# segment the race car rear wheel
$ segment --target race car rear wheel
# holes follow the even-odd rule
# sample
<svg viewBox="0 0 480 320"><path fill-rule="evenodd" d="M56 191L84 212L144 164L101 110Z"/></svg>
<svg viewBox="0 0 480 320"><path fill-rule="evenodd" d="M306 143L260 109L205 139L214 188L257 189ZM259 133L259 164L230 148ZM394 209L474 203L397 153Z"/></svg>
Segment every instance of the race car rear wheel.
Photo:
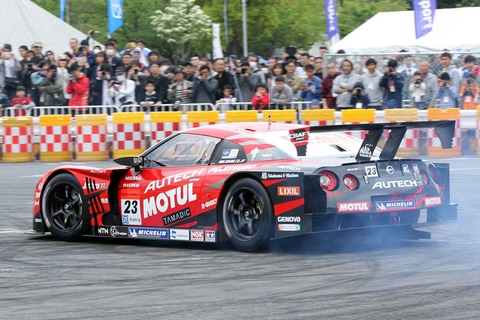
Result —
<svg viewBox="0 0 480 320"><path fill-rule="evenodd" d="M82 189L78 181L71 174L60 174L52 179L46 186L42 203L42 210L44 219L50 232L56 237L63 240L74 241L80 238L86 231L89 225L89 218L87 202L84 197Z"/></svg>
<svg viewBox="0 0 480 320"><path fill-rule="evenodd" d="M270 238L273 225L273 211L270 199L265 189L260 183L253 179L249 178L244 178L237 181L228 189L223 206L223 220L225 231L232 245L238 249L244 251L254 251L266 243Z"/></svg>

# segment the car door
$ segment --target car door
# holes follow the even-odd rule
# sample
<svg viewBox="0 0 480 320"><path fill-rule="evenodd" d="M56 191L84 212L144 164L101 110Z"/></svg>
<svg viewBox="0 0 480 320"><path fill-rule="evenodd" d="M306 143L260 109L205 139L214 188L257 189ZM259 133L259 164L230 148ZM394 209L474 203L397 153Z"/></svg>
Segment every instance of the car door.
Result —
<svg viewBox="0 0 480 320"><path fill-rule="evenodd" d="M188 227L195 224L195 208L200 195L211 155L220 139L189 134L179 134L143 156L143 166L138 173L132 167L120 183L119 198L119 207L121 211L123 225L128 225L158 227Z"/></svg>

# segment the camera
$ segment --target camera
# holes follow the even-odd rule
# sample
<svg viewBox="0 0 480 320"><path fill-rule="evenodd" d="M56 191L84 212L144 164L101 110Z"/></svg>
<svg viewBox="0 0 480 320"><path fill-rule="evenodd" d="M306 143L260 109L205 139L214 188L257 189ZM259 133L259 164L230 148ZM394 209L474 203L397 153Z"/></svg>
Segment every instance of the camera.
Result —
<svg viewBox="0 0 480 320"><path fill-rule="evenodd" d="M417 85L420 85L422 81L422 79L416 79L414 83Z"/></svg>
<svg viewBox="0 0 480 320"><path fill-rule="evenodd" d="M447 87L447 82L445 81L443 81L442 84L443 87Z"/></svg>
<svg viewBox="0 0 480 320"><path fill-rule="evenodd" d="M360 95L362 94L362 90L360 88L356 88L358 89L355 89L354 94L359 96Z"/></svg>
<svg viewBox="0 0 480 320"><path fill-rule="evenodd" d="M76 79L74 75L70 74L72 75L69 75L69 81L72 82L76 80L74 79Z"/></svg>
<svg viewBox="0 0 480 320"><path fill-rule="evenodd" d="M79 47L78 50L79 53L83 53L84 52L84 48L83 47Z"/></svg>
<svg viewBox="0 0 480 320"><path fill-rule="evenodd" d="M241 70L241 74L246 74L247 72L247 68L246 67L242 67Z"/></svg>
<svg viewBox="0 0 480 320"><path fill-rule="evenodd" d="M390 73L394 72L394 67L389 67L389 73Z"/></svg>
<svg viewBox="0 0 480 320"><path fill-rule="evenodd" d="M473 84L473 80L471 79L467 79L467 84L469 85Z"/></svg>
<svg viewBox="0 0 480 320"><path fill-rule="evenodd" d="M134 74L137 75L139 70L138 69L134 69Z"/></svg>
<svg viewBox="0 0 480 320"><path fill-rule="evenodd" d="M101 72L103 78L104 77L106 76L106 72L104 71Z"/></svg>

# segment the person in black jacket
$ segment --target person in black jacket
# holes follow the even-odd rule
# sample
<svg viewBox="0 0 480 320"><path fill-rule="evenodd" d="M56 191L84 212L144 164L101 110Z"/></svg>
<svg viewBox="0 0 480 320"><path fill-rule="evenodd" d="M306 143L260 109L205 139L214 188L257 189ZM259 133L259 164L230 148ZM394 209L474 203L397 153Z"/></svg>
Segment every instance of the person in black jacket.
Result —
<svg viewBox="0 0 480 320"><path fill-rule="evenodd" d="M154 61L150 66L150 76L144 77L142 82L144 88L147 81L153 81L158 100L156 101L163 103L168 103L168 89L169 83L168 78L160 74L160 65ZM143 93L139 100L140 101L144 101Z"/></svg>
<svg viewBox="0 0 480 320"><path fill-rule="evenodd" d="M365 90L364 86L362 82L356 82L352 91L352 95L350 103L354 109L355 108L360 109L360 108L367 109L368 109L368 105L370 104L370 100L368 95L365 91Z"/></svg>
<svg viewBox="0 0 480 320"><path fill-rule="evenodd" d="M101 106L112 105L113 103L107 93L108 87L110 83L113 79L112 73L112 69L108 63L103 63L94 67L94 75L92 72L92 77L90 80L90 87L89 104Z"/></svg>
<svg viewBox="0 0 480 320"><path fill-rule="evenodd" d="M213 61L214 69L217 73L214 77L217 81L216 100L221 100L224 96L224 90L225 86L227 86L231 88L234 88L234 82L233 75L228 72L225 71L226 67L226 64L224 59L223 58L219 58Z"/></svg>
<svg viewBox="0 0 480 320"><path fill-rule="evenodd" d="M404 79L402 75L397 73L396 70L398 66L398 60L390 59L383 77L382 78L379 83L380 87L384 88L384 106L388 109L398 108L402 108L402 91L404 84Z"/></svg>

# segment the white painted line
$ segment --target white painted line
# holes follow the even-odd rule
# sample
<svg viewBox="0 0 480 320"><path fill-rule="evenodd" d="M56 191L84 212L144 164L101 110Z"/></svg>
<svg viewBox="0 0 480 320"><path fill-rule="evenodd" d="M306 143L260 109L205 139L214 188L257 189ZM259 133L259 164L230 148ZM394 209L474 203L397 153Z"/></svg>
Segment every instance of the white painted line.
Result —
<svg viewBox="0 0 480 320"><path fill-rule="evenodd" d="M19 178L39 178L44 176L40 174L39 174L35 175L21 176L17 177Z"/></svg>
<svg viewBox="0 0 480 320"><path fill-rule="evenodd" d="M450 168L450 171L475 171L480 169L480 168Z"/></svg>
<svg viewBox="0 0 480 320"><path fill-rule="evenodd" d="M27 232L28 231L30 230L24 230L8 229L3 229L5 230L0 230L0 234L23 234Z"/></svg>

